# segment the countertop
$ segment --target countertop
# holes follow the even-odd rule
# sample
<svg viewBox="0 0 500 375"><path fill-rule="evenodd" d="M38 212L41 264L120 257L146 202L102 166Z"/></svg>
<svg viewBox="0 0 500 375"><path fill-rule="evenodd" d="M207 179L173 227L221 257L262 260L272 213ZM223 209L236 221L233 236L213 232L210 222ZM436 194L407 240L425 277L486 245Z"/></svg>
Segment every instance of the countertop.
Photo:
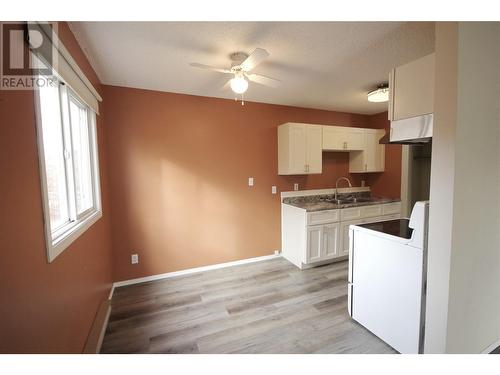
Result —
<svg viewBox="0 0 500 375"><path fill-rule="evenodd" d="M330 197L320 196L309 196L311 197L306 197L284 198L283 203L306 210L308 212L339 209L363 206L400 202L400 199L394 199L375 197L363 197L357 202L350 202L339 204L332 202Z"/></svg>

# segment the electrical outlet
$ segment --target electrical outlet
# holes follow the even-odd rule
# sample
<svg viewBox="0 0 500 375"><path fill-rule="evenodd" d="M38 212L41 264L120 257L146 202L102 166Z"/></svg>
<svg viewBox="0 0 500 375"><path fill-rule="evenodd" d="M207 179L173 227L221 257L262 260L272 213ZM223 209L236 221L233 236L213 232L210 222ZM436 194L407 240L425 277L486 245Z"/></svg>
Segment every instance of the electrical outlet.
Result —
<svg viewBox="0 0 500 375"><path fill-rule="evenodd" d="M275 250L274 253L274 255L279 255L280 254L280 250Z"/></svg>
<svg viewBox="0 0 500 375"><path fill-rule="evenodd" d="M294 191L298 191L299 189L299 184L298 183L294 183Z"/></svg>
<svg viewBox="0 0 500 375"><path fill-rule="evenodd" d="M132 254L131 257L131 264L138 264L139 262L138 254Z"/></svg>
<svg viewBox="0 0 500 375"><path fill-rule="evenodd" d="M277 187L276 186L272 186L272 194L277 194Z"/></svg>
<svg viewBox="0 0 500 375"><path fill-rule="evenodd" d="M248 186L254 186L254 179L253 177L249 177L248 180Z"/></svg>

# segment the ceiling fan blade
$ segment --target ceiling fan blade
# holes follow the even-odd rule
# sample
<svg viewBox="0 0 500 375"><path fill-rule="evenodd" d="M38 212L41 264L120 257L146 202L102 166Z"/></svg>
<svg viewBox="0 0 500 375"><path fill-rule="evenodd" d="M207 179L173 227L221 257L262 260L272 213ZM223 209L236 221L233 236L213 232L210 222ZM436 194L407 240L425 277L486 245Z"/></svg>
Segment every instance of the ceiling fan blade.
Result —
<svg viewBox="0 0 500 375"><path fill-rule="evenodd" d="M207 65L196 63L190 63L190 66L198 68L216 71L222 73L233 73L228 69L214 67Z"/></svg>
<svg viewBox="0 0 500 375"><path fill-rule="evenodd" d="M253 82L267 86L275 88L280 86L281 85L281 81L280 80L265 76L258 74L245 74L248 79Z"/></svg>
<svg viewBox="0 0 500 375"><path fill-rule="evenodd" d="M240 65L243 71L249 71L251 70L259 64L266 58L270 55L269 54L266 50L261 48L256 48Z"/></svg>
<svg viewBox="0 0 500 375"><path fill-rule="evenodd" d="M230 83L232 79L229 79L221 88L221 90L225 90L229 88L230 88Z"/></svg>

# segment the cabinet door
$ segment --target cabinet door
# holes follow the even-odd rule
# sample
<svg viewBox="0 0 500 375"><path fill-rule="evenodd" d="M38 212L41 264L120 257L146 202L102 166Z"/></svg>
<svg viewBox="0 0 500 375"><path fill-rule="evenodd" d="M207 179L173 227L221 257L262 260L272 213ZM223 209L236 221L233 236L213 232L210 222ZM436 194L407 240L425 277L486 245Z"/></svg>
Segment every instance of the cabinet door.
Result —
<svg viewBox="0 0 500 375"><path fill-rule="evenodd" d="M407 64L400 66L393 70L390 79L392 86L390 90L390 102L391 102L389 115L391 120L400 120L426 114L433 113L434 89L435 54L434 53L416 60Z"/></svg>
<svg viewBox="0 0 500 375"><path fill-rule="evenodd" d="M365 150L364 152L365 172L380 172L384 171L385 167L385 146L378 143L380 139L383 135L385 130L371 130L367 129L365 133Z"/></svg>
<svg viewBox="0 0 500 375"><path fill-rule="evenodd" d="M363 150L364 146L364 129L360 128L329 126L323 126L323 134L322 149L328 151L342 151Z"/></svg>
<svg viewBox="0 0 500 375"><path fill-rule="evenodd" d="M330 151L341 151L347 149L347 144L346 133L343 129L345 128L334 126L323 126L323 137L322 146L323 150Z"/></svg>
<svg viewBox="0 0 500 375"><path fill-rule="evenodd" d="M322 126L318 125L306 125L306 173L310 174L322 172Z"/></svg>
<svg viewBox="0 0 500 375"><path fill-rule="evenodd" d="M381 129L377 129L375 133L374 146L373 170L373 171L378 172L383 172L385 169L385 145L379 143L380 139L384 136L385 130Z"/></svg>
<svg viewBox="0 0 500 375"><path fill-rule="evenodd" d="M365 135L364 137L365 132L364 129L354 128L346 128L345 136L346 140L346 146L347 150L352 151L363 150L365 145Z"/></svg>
<svg viewBox="0 0 500 375"><path fill-rule="evenodd" d="M324 241L324 245L322 257L323 259L327 259L334 258L339 256L339 249L340 245L339 236L339 223L329 224L324 225L323 230Z"/></svg>
<svg viewBox="0 0 500 375"><path fill-rule="evenodd" d="M306 259L305 263L312 263L321 260L324 244L323 232L323 228L322 224L317 226L307 226L307 240Z"/></svg>
<svg viewBox="0 0 500 375"><path fill-rule="evenodd" d="M355 225L364 223L365 220L361 219L360 220L356 220L344 222L341 222L340 229L340 243L339 256L345 256L349 255L349 227L351 224Z"/></svg>
<svg viewBox="0 0 500 375"><path fill-rule="evenodd" d="M300 174L307 172L307 155L306 132L306 125L302 124L291 124L289 128L289 164L290 172Z"/></svg>

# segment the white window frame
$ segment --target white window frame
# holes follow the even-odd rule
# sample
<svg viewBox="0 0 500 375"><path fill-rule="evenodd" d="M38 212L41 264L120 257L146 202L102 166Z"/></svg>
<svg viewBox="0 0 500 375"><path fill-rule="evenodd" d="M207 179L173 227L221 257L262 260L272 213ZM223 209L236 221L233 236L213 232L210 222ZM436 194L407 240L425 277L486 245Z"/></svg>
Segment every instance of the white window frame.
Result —
<svg viewBox="0 0 500 375"><path fill-rule="evenodd" d="M61 122L66 145L72 142L69 110L70 98L86 109L89 126L89 144L90 148L93 202L93 206L80 214L76 213L76 199L74 195L74 181L75 177L72 170L74 162L72 158L65 157L66 176L67 176L68 205L70 213L70 221L51 231L47 178L46 174L40 96L38 90L34 92L38 149L44 220L47 256L48 262L51 262L98 220L102 217L101 193L100 188L98 149L98 144L96 128L96 113L67 85L61 81L59 88L59 97Z"/></svg>

